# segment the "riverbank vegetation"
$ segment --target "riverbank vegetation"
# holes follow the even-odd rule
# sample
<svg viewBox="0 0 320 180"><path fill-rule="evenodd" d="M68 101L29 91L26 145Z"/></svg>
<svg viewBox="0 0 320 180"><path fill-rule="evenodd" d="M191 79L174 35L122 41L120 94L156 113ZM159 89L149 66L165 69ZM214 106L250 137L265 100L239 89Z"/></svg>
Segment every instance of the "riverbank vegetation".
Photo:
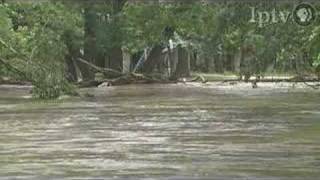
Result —
<svg viewBox="0 0 320 180"><path fill-rule="evenodd" d="M30 82L34 87L32 91L34 97L46 99L56 98L64 94L76 94L77 86L97 86L103 83L110 85L118 85L137 82L146 83L153 83L187 81L197 81L206 82L203 76L187 78L193 74L210 73L222 74L227 72L235 75L248 82L253 75L256 80L261 80L265 74L274 74L289 73L301 81L318 80L320 75L320 24L318 20L308 26L301 26L297 24L288 17L288 21L269 24L250 23L252 7L266 11L292 11L297 4L291 3L253 3L249 4L231 3L218 3L206 4L194 2L190 3L136 3L124 0L107 0L94 3L71 1L49 1L30 2L18 1L14 2L4 1L0 4L0 83L7 79L19 82ZM315 5L316 11L320 7Z"/></svg>

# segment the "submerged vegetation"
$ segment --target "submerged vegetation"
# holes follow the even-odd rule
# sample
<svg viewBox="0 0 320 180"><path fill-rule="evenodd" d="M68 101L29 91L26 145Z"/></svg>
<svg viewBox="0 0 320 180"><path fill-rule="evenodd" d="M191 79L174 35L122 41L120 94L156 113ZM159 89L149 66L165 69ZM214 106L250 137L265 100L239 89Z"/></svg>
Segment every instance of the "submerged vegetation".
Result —
<svg viewBox="0 0 320 180"><path fill-rule="evenodd" d="M205 5L200 3L170 4L153 3L151 4L133 3L123 0L107 0L94 3L79 3L75 1L47 1L28 3L22 1L12 3L4 1L0 6L0 77L8 77L19 80L31 82L34 86L33 93L35 97L46 99L56 98L64 94L76 94L75 84L81 82L90 82L95 81L97 68L103 73L103 79L117 78L126 74L132 74L129 80L143 79L170 80L191 75L189 71L217 73L230 72L244 76L246 81L253 75L262 76L266 73L277 72L277 73L290 72L302 78L320 76L320 56L319 47L320 27L319 20L308 26L301 26L290 20L284 23L265 24L249 23L251 7L268 11L290 11L297 5L293 3L284 4L260 3L243 4L231 3ZM79 58L89 63L82 63Z"/></svg>

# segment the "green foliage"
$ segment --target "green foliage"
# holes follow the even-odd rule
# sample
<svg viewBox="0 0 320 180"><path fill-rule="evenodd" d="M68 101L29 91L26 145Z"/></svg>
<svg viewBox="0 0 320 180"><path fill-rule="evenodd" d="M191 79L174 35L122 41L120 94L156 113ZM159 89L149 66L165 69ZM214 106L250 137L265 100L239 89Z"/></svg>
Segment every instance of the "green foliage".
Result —
<svg viewBox="0 0 320 180"><path fill-rule="evenodd" d="M66 33L73 34L74 38L82 34L82 26L80 13L67 9L62 3L37 3L33 4L27 3L17 3L1 5L1 9L5 9L5 11L0 9L0 13L6 14L6 16L1 16L0 24L7 24L7 26L2 26L0 32L6 34L2 40L7 44L7 47L1 45L1 57L8 60L8 63L15 67L25 74L25 80L33 81L34 89L34 96L42 98L55 98L64 93L69 93L72 89L65 78L65 56L67 52L66 41ZM75 39L72 43L78 44L82 44Z"/></svg>
<svg viewBox="0 0 320 180"><path fill-rule="evenodd" d="M166 14L162 11L166 11L165 7L163 7L152 5L153 6L147 5L127 5L124 10L124 15L123 22L126 34L123 44L132 52L137 52L148 46L152 46L152 45L161 43L161 35L166 25Z"/></svg>
<svg viewBox="0 0 320 180"><path fill-rule="evenodd" d="M292 8L292 3L277 5L273 4L255 3L250 4L236 3L214 4L207 6L199 3L181 4L134 4L128 3L122 8L115 5L117 1L111 1L114 3L103 3L95 5L82 4L78 5L71 1L67 3L63 1L49 1L38 3L13 3L0 5L0 41L0 57L6 60L11 65L23 73L24 78L0 64L0 76L13 76L32 81L35 87L34 91L35 97L46 98L55 98L64 93L72 92L72 87L65 78L65 56L72 51L76 52L83 48L88 40L93 44L91 55L111 55L114 48L127 47L132 54L139 52L145 48L157 45L167 45L170 34L165 33L165 29L173 29L181 38L189 43L191 49L207 57L219 55L236 55L243 46L255 46L256 57L264 67L271 61L276 61L278 66L285 71L291 68L293 58L297 62L304 52L309 55L314 66L320 67L320 27L319 22L307 27L301 27L291 22L274 24L262 28L255 24L249 23L250 6L272 11L275 6L279 10Z"/></svg>
<svg viewBox="0 0 320 180"><path fill-rule="evenodd" d="M302 53L306 51L312 55L316 65L319 53L317 46L310 45L313 40L315 44L320 41L314 38L319 38L318 31L314 30L315 26L305 27L301 27L291 22L283 24L279 23L266 26L262 28L255 24L249 23L250 11L250 7L260 8L271 12L275 7L278 10L287 10L293 8L293 4L279 4L281 5L260 3L245 4L241 3L213 4L206 6L199 3L183 4L129 4L122 9L122 13L114 14L112 7L108 6L100 7L95 10L100 16L105 17L109 15L111 21L100 23L96 26L98 47L106 54L111 51L113 47L126 47L133 54L142 50L146 47L150 47L157 44L165 45L168 41L164 35L164 31L168 26L176 31L182 39L188 41L192 49L208 57L227 54L237 54L242 46L251 45L255 47L257 58L265 70L269 63L276 62L278 67L286 71L291 68L292 60L293 57L297 62ZM309 37L312 31L314 35L313 39Z"/></svg>

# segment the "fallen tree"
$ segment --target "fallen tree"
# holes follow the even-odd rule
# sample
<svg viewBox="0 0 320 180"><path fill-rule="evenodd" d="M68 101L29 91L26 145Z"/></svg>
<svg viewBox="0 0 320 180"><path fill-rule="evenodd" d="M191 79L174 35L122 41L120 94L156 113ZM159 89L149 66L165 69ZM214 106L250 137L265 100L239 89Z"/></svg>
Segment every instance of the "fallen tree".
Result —
<svg viewBox="0 0 320 180"><path fill-rule="evenodd" d="M203 76L199 75L189 80L185 79L187 78L177 79L179 80L160 79L152 75L147 75L135 73L133 72L125 74L121 72L109 68L105 68L99 67L91 63L84 59L80 58L76 59L80 62L85 64L90 67L93 71L97 72L102 73L107 76L111 73L117 76L116 78L110 79L97 80L85 81L77 83L77 84L80 88L93 87L97 87L103 84L107 86L116 86L130 84L138 84L167 83L176 83L183 82L181 83L190 82L196 82L201 81L202 83L206 83L207 81Z"/></svg>

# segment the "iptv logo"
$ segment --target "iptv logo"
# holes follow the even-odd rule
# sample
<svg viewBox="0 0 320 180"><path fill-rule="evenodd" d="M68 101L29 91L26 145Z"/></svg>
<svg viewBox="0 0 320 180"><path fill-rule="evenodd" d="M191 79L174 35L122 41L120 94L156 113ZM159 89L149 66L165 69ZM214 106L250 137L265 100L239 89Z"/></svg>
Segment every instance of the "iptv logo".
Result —
<svg viewBox="0 0 320 180"><path fill-rule="evenodd" d="M294 9L293 14L293 18L296 23L300 25L305 26L312 24L315 21L316 17L316 12L315 8L308 4L306 4L304 3L299 5Z"/></svg>
<svg viewBox="0 0 320 180"><path fill-rule="evenodd" d="M263 27L267 25L279 23L287 23L290 19L294 21L298 24L302 26L306 26L311 24L315 21L316 17L316 12L313 6L303 3L297 6L293 11L282 11L278 10L275 8L270 11L261 11L255 7L250 7L251 11L251 19L248 21L251 23L258 23L258 27L262 28Z"/></svg>

